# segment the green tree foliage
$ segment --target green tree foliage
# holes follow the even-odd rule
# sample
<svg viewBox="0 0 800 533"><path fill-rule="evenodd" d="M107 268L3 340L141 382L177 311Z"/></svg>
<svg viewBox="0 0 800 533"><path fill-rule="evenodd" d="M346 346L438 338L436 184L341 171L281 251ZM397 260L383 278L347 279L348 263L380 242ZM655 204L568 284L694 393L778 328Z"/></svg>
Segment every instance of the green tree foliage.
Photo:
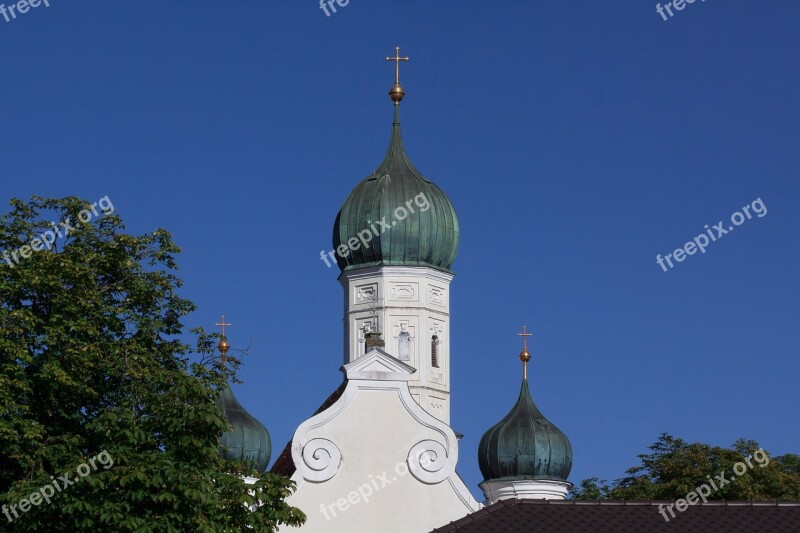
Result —
<svg viewBox="0 0 800 533"><path fill-rule="evenodd" d="M721 486L708 498L718 500L800 500L800 456L793 454L772 457L761 449L757 442L750 440L738 439L730 449L699 443L688 443L681 439L663 433L657 442L649 447L651 453L639 455L641 464L626 471L628 475L609 484L605 481L594 478L584 479L571 493L573 499L582 500L610 499L617 500L674 500L682 498L710 479ZM751 464L742 475L735 475L734 466L739 462L747 464L748 457ZM716 476L723 473L727 484L718 483Z"/></svg>
<svg viewBox="0 0 800 533"><path fill-rule="evenodd" d="M99 213L87 223L78 223L80 211L89 206L79 198L45 199L35 197L29 202L12 200L12 211L0 218L0 251L15 251L52 228L50 221L70 220L74 229L51 247L0 265L0 502L13 520L0 513L0 529L20 531L274 531L279 523L301 525L305 515L283 502L293 488L292 482L279 476L255 472L244 465L226 463L218 452L219 438L228 426L215 404L218 389L234 376L238 361L230 356L231 369L214 362L214 337L196 329L196 347L184 344L182 320L195 307L176 293L182 282L175 276L177 247L164 229L142 236L127 235L118 215ZM114 466L100 466L51 498L23 513L18 505L67 472L74 479L78 467L105 450ZM243 474L256 478L253 485L244 484ZM9 510L16 504L17 519ZM245 507L260 504L254 512Z"/></svg>

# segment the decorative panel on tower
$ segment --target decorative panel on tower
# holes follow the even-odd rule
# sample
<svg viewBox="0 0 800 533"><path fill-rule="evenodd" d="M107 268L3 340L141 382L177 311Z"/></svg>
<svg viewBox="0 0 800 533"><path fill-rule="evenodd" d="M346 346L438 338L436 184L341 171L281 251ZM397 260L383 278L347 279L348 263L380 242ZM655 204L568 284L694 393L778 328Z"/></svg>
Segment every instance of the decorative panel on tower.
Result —
<svg viewBox="0 0 800 533"><path fill-rule="evenodd" d="M409 381L410 392L419 396L420 405L440 420L449 423L450 322L449 291L452 274L430 268L402 266L378 266L344 272L340 280L345 290L345 307L346 339L344 358L346 365L365 354L365 328L376 328L381 334L385 352L416 369ZM437 399L432 405L431 395L435 395Z"/></svg>
<svg viewBox="0 0 800 533"><path fill-rule="evenodd" d="M378 283L367 283L365 284L356 286L354 292L354 304L364 304L371 305L378 295Z"/></svg>
<svg viewBox="0 0 800 533"><path fill-rule="evenodd" d="M406 283L391 282L390 285L389 297L391 301L400 301L419 302L419 283L414 283L410 282Z"/></svg>
<svg viewBox="0 0 800 533"><path fill-rule="evenodd" d="M429 411L432 415L441 420L445 419L446 414L445 411L445 406L446 400L443 398L432 396L431 395L429 403Z"/></svg>
<svg viewBox="0 0 800 533"><path fill-rule="evenodd" d="M409 364L414 367L418 367L416 356L418 352L417 347L418 341L417 334L416 317L392 317L390 353L396 358Z"/></svg>
<svg viewBox="0 0 800 533"><path fill-rule="evenodd" d="M434 306L447 307L447 289L430 284L429 288L428 303Z"/></svg>

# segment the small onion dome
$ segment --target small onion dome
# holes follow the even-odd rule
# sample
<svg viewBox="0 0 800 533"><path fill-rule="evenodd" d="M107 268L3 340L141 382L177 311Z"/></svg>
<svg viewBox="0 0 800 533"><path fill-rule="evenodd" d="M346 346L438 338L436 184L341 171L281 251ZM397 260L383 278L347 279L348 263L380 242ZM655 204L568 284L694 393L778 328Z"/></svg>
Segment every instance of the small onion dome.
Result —
<svg viewBox="0 0 800 533"><path fill-rule="evenodd" d="M459 223L454 207L442 190L426 178L414 167L405 151L401 136L398 106L395 106L395 116L389 149L383 161L375 171L356 186L345 201L336 218L333 233L334 250L342 246L343 253L335 254L341 271L379 265L426 266L449 272L456 256L459 239ZM362 234L367 244L348 245L348 241L354 242Z"/></svg>
<svg viewBox="0 0 800 533"><path fill-rule="evenodd" d="M486 432L480 440L478 455L480 469L486 481L502 479L524 479L566 481L572 467L572 450L571 445L565 434L545 418L533 402L528 387L527 379L523 379L520 395L516 403L509 413L497 424Z"/></svg>
<svg viewBox="0 0 800 533"><path fill-rule="evenodd" d="M232 428L223 434L220 440L220 452L227 461L243 461L251 464L260 472L266 471L272 452L270 435L264 426L244 409L235 397L229 386L226 386L216 401L218 406Z"/></svg>

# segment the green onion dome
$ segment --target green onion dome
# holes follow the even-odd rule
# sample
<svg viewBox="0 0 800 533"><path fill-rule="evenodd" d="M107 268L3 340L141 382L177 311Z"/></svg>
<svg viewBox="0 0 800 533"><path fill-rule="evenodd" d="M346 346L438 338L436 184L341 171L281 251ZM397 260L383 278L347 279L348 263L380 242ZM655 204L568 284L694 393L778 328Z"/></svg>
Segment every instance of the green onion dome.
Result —
<svg viewBox="0 0 800 533"><path fill-rule="evenodd" d="M517 402L511 410L501 421L486 432L480 440L478 455L480 469L486 481L501 479L525 479L566 481L572 467L572 447L566 435L544 417L532 400L528 387L527 379L523 379L522 386Z"/></svg>
<svg viewBox="0 0 800 533"><path fill-rule="evenodd" d="M226 386L217 399L217 405L232 428L223 434L220 440L220 452L227 461L243 461L251 464L260 472L266 471L272 452L270 435L264 426L244 409L235 397L229 386Z"/></svg>
<svg viewBox="0 0 800 533"><path fill-rule="evenodd" d="M459 238L459 223L454 207L440 188L426 178L414 167L404 149L400 129L398 106L395 106L395 115L389 149L383 161L375 171L356 186L345 201L336 218L333 233L333 241L337 262L342 271L381 265L426 266L449 272L457 253Z"/></svg>

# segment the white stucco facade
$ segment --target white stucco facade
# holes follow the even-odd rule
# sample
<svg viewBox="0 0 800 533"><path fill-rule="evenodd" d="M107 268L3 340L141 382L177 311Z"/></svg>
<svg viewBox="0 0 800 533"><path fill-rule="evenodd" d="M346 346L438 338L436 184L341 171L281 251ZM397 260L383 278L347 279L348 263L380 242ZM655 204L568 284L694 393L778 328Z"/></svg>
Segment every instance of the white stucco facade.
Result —
<svg viewBox="0 0 800 533"><path fill-rule="evenodd" d="M354 361L365 354L365 333L377 328L382 334L386 352L417 370L408 383L412 397L430 414L449 425L450 419L450 284L454 275L433 268L401 266L378 266L343 272L339 279L344 289L344 364Z"/></svg>
<svg viewBox="0 0 800 533"><path fill-rule="evenodd" d="M298 489L287 501L307 513L307 522L299 529L303 532L351 533L356 532L387 532L424 533L478 510L481 506L473 497L455 470L458 457L457 437L449 426L423 409L412 396L409 387L416 370L380 349L373 350L342 367L347 381L345 390L335 403L299 426L292 439L291 452L296 470L293 477ZM297 529L285 527L279 531L293 531Z"/></svg>

